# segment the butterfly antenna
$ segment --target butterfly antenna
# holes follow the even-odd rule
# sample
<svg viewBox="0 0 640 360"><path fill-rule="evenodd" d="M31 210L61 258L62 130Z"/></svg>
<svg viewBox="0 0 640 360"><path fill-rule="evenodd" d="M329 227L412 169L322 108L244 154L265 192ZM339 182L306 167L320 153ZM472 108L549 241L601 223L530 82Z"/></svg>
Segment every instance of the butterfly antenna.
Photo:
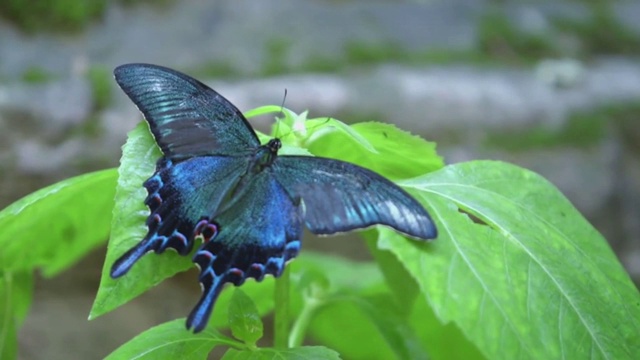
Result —
<svg viewBox="0 0 640 360"><path fill-rule="evenodd" d="M281 105L280 114L284 119L286 116L286 114L284 112L284 104L286 100L287 94L288 92L286 88L284 90L284 94L283 99ZM276 119L276 127L274 133L274 137L278 138L279 130L279 122L277 117Z"/></svg>

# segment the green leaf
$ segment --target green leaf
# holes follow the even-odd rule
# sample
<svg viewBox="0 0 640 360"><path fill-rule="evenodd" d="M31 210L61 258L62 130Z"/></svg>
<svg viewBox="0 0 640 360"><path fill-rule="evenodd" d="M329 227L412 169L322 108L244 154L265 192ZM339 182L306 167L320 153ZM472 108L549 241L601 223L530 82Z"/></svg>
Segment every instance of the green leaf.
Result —
<svg viewBox="0 0 640 360"><path fill-rule="evenodd" d="M434 360L441 359L485 359L478 349L464 336L456 325L452 323L444 325L439 321L423 296L418 297L420 293L420 287L416 281L392 252L378 249L374 241L377 241L377 231L369 230L364 232L368 244L374 258L379 265L387 284L395 296L396 302L399 306L397 313L402 315L412 327L411 334L414 343L421 343L427 351L429 358Z"/></svg>
<svg viewBox="0 0 640 360"><path fill-rule="evenodd" d="M244 341L247 345L254 346L259 339L263 336L263 324L257 309L252 300L240 289L236 288L231 299L229 306L229 324L232 333L235 338Z"/></svg>
<svg viewBox="0 0 640 360"><path fill-rule="evenodd" d="M604 239L552 185L537 174L505 163L485 161L454 164L441 170L403 183L426 207L434 217L439 229L438 239L431 243L404 241L394 232L381 229L380 246L394 252L417 281L439 318L444 322L454 321L487 357L496 359L533 358L580 358L633 359L640 351L640 295Z"/></svg>
<svg viewBox="0 0 640 360"><path fill-rule="evenodd" d="M274 291L274 278L271 276L266 276L262 282L257 282L253 279L248 279L242 286L242 291L246 296L250 298L257 310L259 317L266 315L274 309L274 300L272 295ZM229 326L229 321L230 313L234 299L235 291L231 291L235 286L227 286L216 301L210 321L210 326L221 328ZM194 298L194 306L197 299Z"/></svg>
<svg viewBox="0 0 640 360"><path fill-rule="evenodd" d="M242 290L247 296L251 298L257 309L258 313L261 317L273 311L274 305L274 300L272 295L274 291L274 278L270 276L266 276L262 282L257 282L253 279L249 279L241 286ZM234 286L228 284L217 299L207 328L227 328L229 325L229 312L230 304L233 302ZM194 307L199 298L194 291L193 295L192 302L186 305ZM162 299L155 299L154 303L148 305L153 306L172 300ZM192 280L194 289L197 288L197 275L195 272ZM157 257L165 256L165 254Z"/></svg>
<svg viewBox="0 0 640 360"><path fill-rule="evenodd" d="M409 324L398 309L394 300L390 295L381 295L374 297L360 297L353 299L352 303L358 307L376 327L384 340L392 351L394 352L398 359L411 359L416 360L429 358L419 339Z"/></svg>
<svg viewBox="0 0 640 360"><path fill-rule="evenodd" d="M374 230L367 230L361 233L366 240L369 249L373 257L378 264L381 271L384 276L385 282L395 297L397 303L400 311L406 314L410 312L413 305L420 292L419 286L403 265L394 254L389 251L378 249L377 242L378 232Z"/></svg>
<svg viewBox="0 0 640 360"><path fill-rule="evenodd" d="M292 127L299 116L292 111L281 106L273 105L266 105L246 111L243 115L248 119L254 117L270 114L280 114L284 115L284 119L277 119L273 126L272 135L267 135L257 131L256 132L261 143L265 143L273 137L278 137L282 134L289 134L293 132Z"/></svg>
<svg viewBox="0 0 640 360"><path fill-rule="evenodd" d="M291 111L281 106L275 105L266 105L262 106L243 112L244 116L248 119L253 117L260 116L268 114L278 114L284 112L286 117L288 113L292 113Z"/></svg>
<svg viewBox="0 0 640 360"><path fill-rule="evenodd" d="M372 170L392 180L411 178L439 169L444 165L442 158L436 154L436 145L410 133L399 129L393 125L381 123L368 122L351 125L352 130L372 144L378 154L373 154L362 147L358 141L342 132L331 132L315 140L309 147L309 151L315 155L338 159L351 162Z"/></svg>
<svg viewBox="0 0 640 360"><path fill-rule="evenodd" d="M308 148L314 142L331 133L336 132L340 133L344 136L370 153L374 155L379 153L376 149L370 142L367 137L363 135L353 127L333 118L321 118L317 119L312 119L308 120L307 127L311 130L307 136L305 144Z"/></svg>
<svg viewBox="0 0 640 360"><path fill-rule="evenodd" d="M311 338L318 342L336 350L347 359L399 359L386 341L383 335L367 313L362 310L354 300L357 296L343 296L341 300L336 297L318 309L313 317L309 327Z"/></svg>
<svg viewBox="0 0 640 360"><path fill-rule="evenodd" d="M271 360L275 359L290 360L309 360L313 359L324 360L339 360L340 358L339 354L332 350L322 346L307 346L285 349L280 349L262 348L255 350L243 350L229 349L222 358L222 360Z"/></svg>
<svg viewBox="0 0 640 360"><path fill-rule="evenodd" d="M383 306L396 309L392 302L379 269L373 262L355 262L335 256L319 254L307 251L291 264L292 278L295 285L292 289L292 309L297 313L311 305L305 302L311 301L314 303L308 330L316 341L327 345L337 350L347 358L395 358L393 346L398 345L400 353L406 350L405 341L401 340L396 344L397 337L392 339L391 330L399 326L409 331L405 320L401 319L391 312L393 326L388 327L382 332L378 326L386 321L387 310L380 310L380 318L373 319L371 314L379 311L367 312L360 307L359 301L369 304L376 298L382 296L390 301ZM303 304L302 293L308 297ZM411 343L416 344L413 340L406 340L407 344ZM304 325L302 331L302 335L308 326ZM389 339L384 337L389 335Z"/></svg>
<svg viewBox="0 0 640 360"><path fill-rule="evenodd" d="M294 155L311 156L315 156L312 154L307 150L303 148L296 146L288 144L283 144L282 147L278 153L280 155Z"/></svg>
<svg viewBox="0 0 640 360"><path fill-rule="evenodd" d="M30 271L40 266L45 276L52 276L67 268L106 240L108 236L117 174L114 168L82 175L62 181L37 191L15 202L0 212L0 249L0 266L3 270L14 272Z"/></svg>
<svg viewBox="0 0 640 360"><path fill-rule="evenodd" d="M302 113L298 114L288 109L283 109L284 118L279 118L272 126L272 133L274 137L285 138L289 141L295 139L293 143L297 146L301 145L300 141L307 137L307 117L308 111L303 111Z"/></svg>
<svg viewBox="0 0 640 360"><path fill-rule="evenodd" d="M121 346L105 358L108 359L135 359L139 360L146 359L207 359L209 352L216 347L221 345L230 346L238 346L242 347L243 345L221 334L214 330L206 329L197 334L193 334L185 329L185 319L178 319L152 328L145 331Z"/></svg>
<svg viewBox="0 0 640 360"><path fill-rule="evenodd" d="M427 303L426 298L422 296L418 298L411 310L409 321L415 334L428 352L430 359L435 360L461 359L470 360L482 360L486 359L473 343L471 343L458 327L453 322L443 325L436 316L433 310Z"/></svg>
<svg viewBox="0 0 640 360"><path fill-rule="evenodd" d="M128 274L116 280L112 279L109 274L111 266L117 258L144 238L147 232L145 222L148 215L148 208L143 204L147 194L145 189L141 184L154 173L156 161L161 155L148 129L147 124L143 122L130 132L126 143L123 148L123 154L120 165L111 228L111 233L99 288L89 318L92 319L113 309L125 303L174 274L189 269L192 265L190 257L183 257L172 251L168 251L159 256L148 254L138 261Z"/></svg>
<svg viewBox="0 0 640 360"><path fill-rule="evenodd" d="M308 284L306 283L300 284L301 280L306 280L303 278L305 273L320 273L324 275L329 282L331 291L335 292L346 291L350 291L353 293L365 294L378 293L383 281L382 275L376 265L371 262L359 262L353 261L334 255L328 255L310 251L303 251L300 256L287 266L291 267L293 280L299 287Z"/></svg>

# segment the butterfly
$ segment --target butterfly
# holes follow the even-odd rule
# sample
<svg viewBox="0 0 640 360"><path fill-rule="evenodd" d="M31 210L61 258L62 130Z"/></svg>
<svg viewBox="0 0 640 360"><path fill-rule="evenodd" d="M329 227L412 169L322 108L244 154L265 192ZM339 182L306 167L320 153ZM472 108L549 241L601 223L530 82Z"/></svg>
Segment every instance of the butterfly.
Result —
<svg viewBox="0 0 640 360"><path fill-rule="evenodd" d="M148 233L138 244L126 252L113 264L110 275L114 279L123 276L147 251L161 253L170 247L182 255L189 255L197 239L203 242L192 259L200 269L199 280L203 289L201 298L187 318L186 327L198 332L205 328L216 300L224 285L229 282L239 287L248 277L260 281L268 274L279 277L286 263L299 253L304 225L314 234L329 235L379 224L385 225L414 238L426 240L436 238L437 232L434 223L425 209L405 191L377 173L347 162L326 158L307 156L277 155L282 143L277 137L262 145L254 131L240 111L226 99L200 81L171 69L151 64L125 64L114 69L115 80L143 114L163 155L157 162L155 172L143 185L148 193L145 202L151 212L146 221Z"/></svg>

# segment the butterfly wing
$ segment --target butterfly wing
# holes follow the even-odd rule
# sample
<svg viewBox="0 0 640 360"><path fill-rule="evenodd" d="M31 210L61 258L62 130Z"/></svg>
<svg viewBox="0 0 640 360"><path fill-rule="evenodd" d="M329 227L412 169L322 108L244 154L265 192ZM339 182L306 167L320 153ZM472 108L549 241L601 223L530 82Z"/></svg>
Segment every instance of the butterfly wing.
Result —
<svg viewBox="0 0 640 360"><path fill-rule="evenodd" d="M112 267L111 276L115 278L122 276L145 254L152 250L159 254L168 248L172 248L182 255L189 254L193 245L194 237L202 235L205 239L213 237L217 229L210 217L214 215L226 195L235 185L242 172L246 170L246 163L234 157L205 156L190 159L176 163L164 157L158 163L156 172L143 184L149 193L144 203L150 208L150 214L146 222L149 231L143 240L119 258Z"/></svg>
<svg viewBox="0 0 640 360"><path fill-rule="evenodd" d="M301 198L303 202L305 224L312 233L325 235L344 232L377 224L385 225L415 238L430 239L437 237L436 227L426 210L408 193L393 183L376 173L353 164L332 159L303 156L279 156L272 167L278 181L287 191L292 198Z"/></svg>
<svg viewBox="0 0 640 360"><path fill-rule="evenodd" d="M114 71L116 81L144 115L156 140L164 155L172 159L185 158L202 155L234 155L260 145L255 133L239 110L221 95L197 80L179 72L159 66L147 64L128 64L117 67Z"/></svg>
<svg viewBox="0 0 640 360"><path fill-rule="evenodd" d="M216 300L225 283L230 282L238 286L251 276L260 282L267 273L278 277L282 272L286 261L296 256L300 248L300 241L302 234L302 225L301 208L291 200L286 192L273 178L267 170L255 176L231 206L216 218L221 228L218 236L203 245L192 260L201 268L199 279L203 287L203 295L187 319L187 328L198 332L205 328Z"/></svg>

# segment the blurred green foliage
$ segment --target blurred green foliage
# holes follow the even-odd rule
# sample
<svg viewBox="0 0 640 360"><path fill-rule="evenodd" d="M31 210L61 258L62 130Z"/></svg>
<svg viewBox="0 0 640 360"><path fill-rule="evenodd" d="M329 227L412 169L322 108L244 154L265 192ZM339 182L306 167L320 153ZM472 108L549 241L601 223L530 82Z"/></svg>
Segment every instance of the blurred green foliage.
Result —
<svg viewBox="0 0 640 360"><path fill-rule="evenodd" d="M273 38L265 44L266 60L264 63L262 73L266 76L284 73L288 71L286 63L286 58L289 52L291 44L290 40L281 38Z"/></svg>
<svg viewBox="0 0 640 360"><path fill-rule="evenodd" d="M589 15L582 19L578 19L555 16L549 16L548 29L539 33L533 33L524 30L500 8L496 8L486 14L479 23L478 50L485 55L498 61L534 62L544 58L563 56L583 58L589 58L598 55L635 55L640 54L640 34L619 21L613 9L613 2L605 1L586 1L585 5ZM573 39L577 45L577 50L567 49L559 39Z"/></svg>
<svg viewBox="0 0 640 360"><path fill-rule="evenodd" d="M640 54L640 35L619 21L615 14L611 3L598 1L585 3L588 15L579 19L556 16L548 16L548 27L534 32L525 29L506 13L503 7L489 7L477 23L476 47L468 50L457 50L432 48L416 49L408 49L393 41L372 41L352 40L344 44L342 54L338 56L328 56L321 54L310 54L301 62L294 65L289 62L290 54L293 50L293 43L291 39L275 38L265 44L265 57L261 70L253 75L262 76L272 76L280 74L315 72L337 72L353 66L364 66L385 63L396 63L408 65L418 65L464 63L477 65L516 64L534 64L544 58L569 57L587 59L599 55L631 55ZM198 73L202 75L221 77L235 77L240 75L241 71L226 63L213 62ZM575 48L566 46L567 39L576 44Z"/></svg>
<svg viewBox="0 0 640 360"><path fill-rule="evenodd" d="M23 72L22 76L22 80L27 83L34 84L45 83L52 80L52 75L45 70L39 67L33 66L28 68Z"/></svg>
<svg viewBox="0 0 640 360"><path fill-rule="evenodd" d="M526 61L555 55L556 51L553 43L550 38L543 34L535 34L529 33L520 29L507 17L503 14L498 12L489 12L479 22L477 46L479 52L493 59Z"/></svg>
<svg viewBox="0 0 640 360"><path fill-rule="evenodd" d="M589 18L582 21L578 21L566 19L555 19L554 22L559 31L571 34L579 40L583 47L581 55L587 57L598 54L611 55L636 55L640 54L640 36L631 29L618 21L610 2L597 2L590 6L591 10L591 14Z"/></svg>
<svg viewBox="0 0 640 360"><path fill-rule="evenodd" d="M107 4L107 0L89 0L85 1L69 0L5 0L0 2L0 14L7 19L13 22L26 32L33 32L54 29L59 29L65 31L71 31L80 29L94 19L99 17L105 9Z"/></svg>
<svg viewBox="0 0 640 360"><path fill-rule="evenodd" d="M88 71L86 75L90 83L93 97L93 107L94 111L98 111L107 107L111 100L112 94L111 92L112 88L111 84L112 78L111 71L107 67L101 66L93 66Z"/></svg>
<svg viewBox="0 0 640 360"><path fill-rule="evenodd" d="M640 110L640 101L620 104L604 106L598 109L572 113L565 125L558 129L550 129L546 127L539 127L516 133L489 134L485 142L487 146L505 149L511 151L525 151L536 148L548 148L560 146L568 146L587 147L598 143L612 130L620 132L625 138L636 139L627 143L634 144L640 136L638 131L632 131L636 128L637 120L637 115Z"/></svg>
<svg viewBox="0 0 640 360"><path fill-rule="evenodd" d="M48 31L72 32L81 30L92 21L100 18L103 14L108 4L108 0L2 0L0 3L0 16L1 16L17 25L23 31L29 33ZM118 0L118 2L126 5L130 5L142 2L163 4L171 0Z"/></svg>

